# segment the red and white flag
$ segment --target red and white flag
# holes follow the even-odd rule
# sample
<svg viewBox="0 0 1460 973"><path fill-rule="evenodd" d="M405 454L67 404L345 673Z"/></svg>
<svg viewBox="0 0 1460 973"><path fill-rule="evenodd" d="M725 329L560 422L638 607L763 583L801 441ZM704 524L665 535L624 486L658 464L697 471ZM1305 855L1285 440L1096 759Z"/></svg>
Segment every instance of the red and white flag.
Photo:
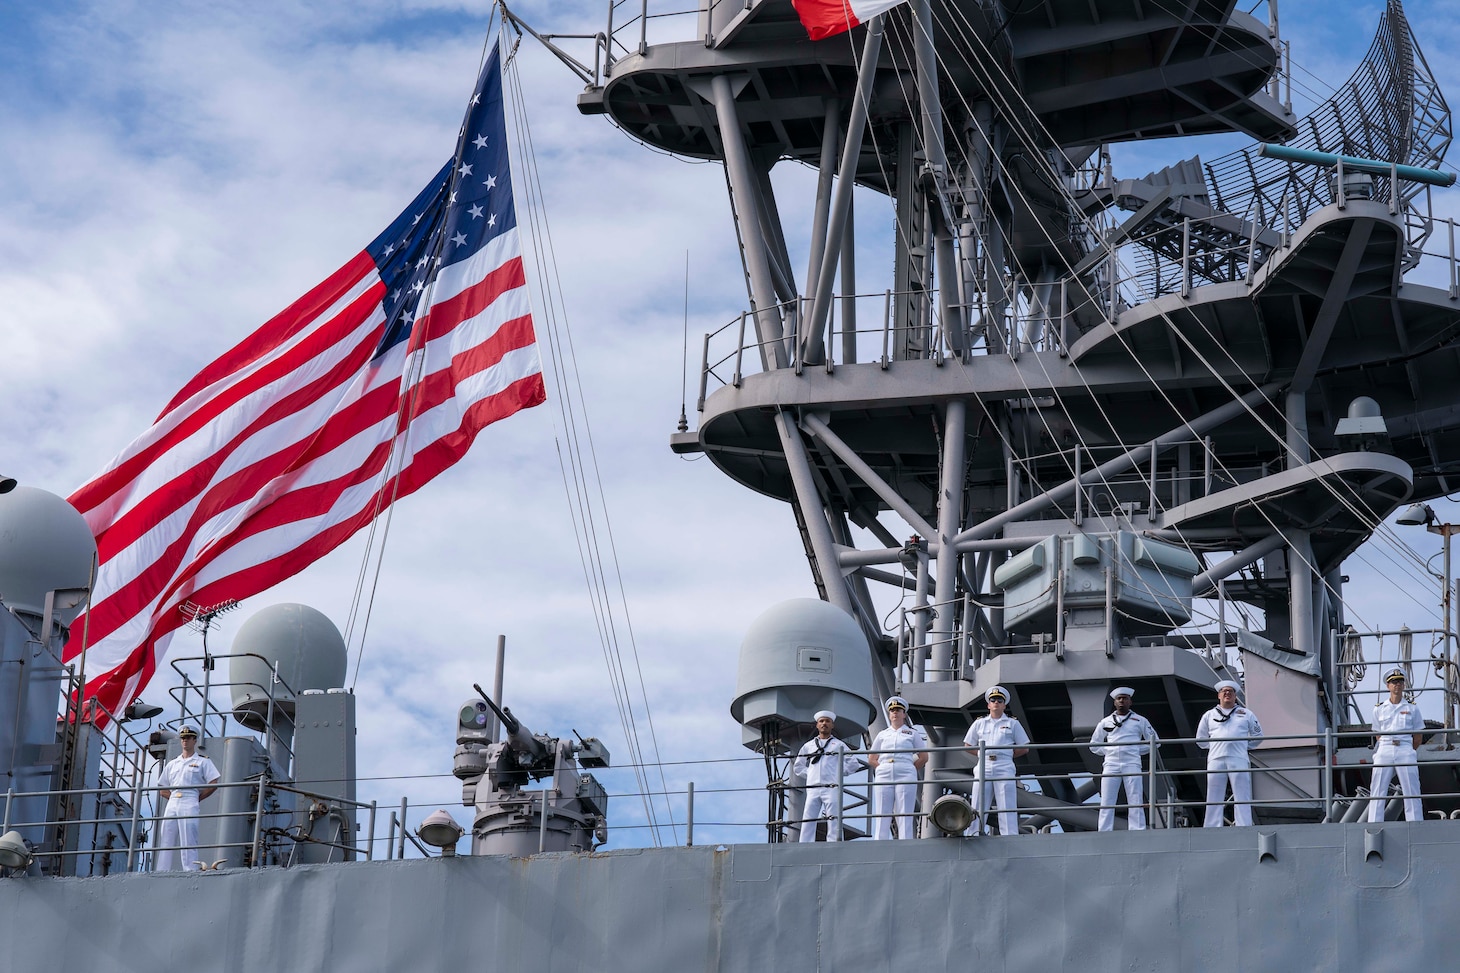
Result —
<svg viewBox="0 0 1460 973"><path fill-rule="evenodd" d="M117 714L150 680L175 630L187 622L183 604L209 605L257 594L304 569L463 456L482 427L546 399L533 329L512 193L498 52L494 50L479 79L454 157L396 220L360 254L197 375L172 400L150 428L70 498L97 536L100 564L88 620L74 623L65 658L78 656L86 634L86 693Z"/></svg>
<svg viewBox="0 0 1460 973"><path fill-rule="evenodd" d="M793 5L811 40L818 40L845 32L902 3L907 0L792 0Z"/></svg>

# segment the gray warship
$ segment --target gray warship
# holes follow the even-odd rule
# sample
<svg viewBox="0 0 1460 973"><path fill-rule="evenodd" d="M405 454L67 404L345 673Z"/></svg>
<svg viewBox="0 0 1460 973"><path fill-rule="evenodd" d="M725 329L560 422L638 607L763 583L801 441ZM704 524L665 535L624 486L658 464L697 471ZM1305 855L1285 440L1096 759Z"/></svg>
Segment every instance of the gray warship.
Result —
<svg viewBox="0 0 1460 973"><path fill-rule="evenodd" d="M1384 969L1453 962L1460 938L1441 918L1460 873L1457 680L1448 563L1440 629L1363 632L1346 613L1344 561L1392 520L1451 536L1427 502L1454 492L1460 295L1454 224L1435 215L1452 120L1398 0L1385 4L1368 55L1327 101L1300 119L1276 3L1097 0L917 0L814 43L787 0L703 1L680 41L650 40L656 7L610 5L606 28L583 39L550 35L504 11L509 27L543 41L585 82L577 107L656 149L723 164L748 295L746 311L703 339L697 404L669 445L790 506L818 596L771 607L747 632L730 710L766 770L764 841L657 848L612 848L608 794L591 772L612 762L597 738L535 733L505 705L500 681L465 698L442 733L472 824L435 814L410 832L402 815L377 843L376 808L356 800L353 696L343 690L343 644L329 619L298 605L253 614L226 655L193 658L175 716L138 709L100 729L76 692L84 675L53 661L86 603L94 546L63 500L1 483L0 699L17 701L0 734L8 790L0 848L0 911L15 969L529 967L552 970L947 969ZM868 841L868 781L847 781L841 841L796 842L804 792L789 765L822 708L837 711L836 735L865 747L895 692L934 745L921 783L918 840ZM206 871L154 873L150 768L178 750L175 727L196 721L223 780L200 817ZM1237 679L1267 732L1253 750L1253 827L1201 828L1205 761L1195 730L1222 679ZM1129 685L1163 742L1144 768L1149 830L1095 831L1099 763L1087 745L1114 685ZM1432 717L1419 756L1426 821L1397 820L1399 800L1370 794L1372 669L1401 666ZM1020 762L1020 835L966 836L978 755L959 742L995 684L1036 743ZM854 186L893 200L891 287L864 294L856 279ZM1252 146L1139 175L1115 171L1123 144L1218 133L1246 135ZM819 173L809 229L784 227L769 171L790 160ZM202 633L227 606L193 606ZM809 239L799 286L790 242Z"/></svg>

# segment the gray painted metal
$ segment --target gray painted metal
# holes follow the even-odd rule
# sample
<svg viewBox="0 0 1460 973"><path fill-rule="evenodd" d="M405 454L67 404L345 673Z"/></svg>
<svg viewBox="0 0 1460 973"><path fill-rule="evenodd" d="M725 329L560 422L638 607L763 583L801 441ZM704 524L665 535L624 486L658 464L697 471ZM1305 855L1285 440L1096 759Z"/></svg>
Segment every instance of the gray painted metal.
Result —
<svg viewBox="0 0 1460 973"><path fill-rule="evenodd" d="M273 705L287 717L294 714L295 694L310 690L324 690L343 686L346 668L346 648L342 635L332 621L319 610L300 604L277 604L256 612L241 626L233 641L229 675L236 718L252 729L261 729L273 695ZM275 664L280 682L276 683L273 677Z"/></svg>
<svg viewBox="0 0 1460 973"><path fill-rule="evenodd" d="M9 610L41 618L45 613L47 593L88 588L97 551L96 543L84 519L64 498L33 487L19 486L0 496L0 591ZM58 600L53 607L53 621L67 628L85 607L84 597Z"/></svg>
<svg viewBox="0 0 1460 973"><path fill-rule="evenodd" d="M299 811L294 820L311 837L328 844L301 843L295 851L295 860L301 862L338 861L351 856L351 852L330 845L353 845L356 837L356 698L352 692L337 691L301 694L296 703L293 770L293 786L316 796L296 795ZM308 813L310 806L318 801L328 808L324 815Z"/></svg>
<svg viewBox="0 0 1460 973"><path fill-rule="evenodd" d="M1442 822L1262 827L827 844L748 845L545 855L532 858L464 857L193 874L129 875L104 879L19 879L0 881L0 922L7 931L7 963L16 970L174 969L243 973L279 969L348 970L523 968L538 971L883 971L932 970L1029 971L1310 970L1442 969L1460 952L1460 926L1440 917L1460 861L1460 825ZM62 920L74 935L20 935L20 931L58 930Z"/></svg>

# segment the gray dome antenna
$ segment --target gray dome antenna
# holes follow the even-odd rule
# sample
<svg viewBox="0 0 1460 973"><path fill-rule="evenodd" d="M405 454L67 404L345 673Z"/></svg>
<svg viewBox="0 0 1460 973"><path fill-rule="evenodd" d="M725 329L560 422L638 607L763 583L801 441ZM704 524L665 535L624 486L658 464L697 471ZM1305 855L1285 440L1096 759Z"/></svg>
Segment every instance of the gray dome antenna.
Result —
<svg viewBox="0 0 1460 973"><path fill-rule="evenodd" d="M736 694L730 712L743 727L745 746L759 751L772 738L779 747L797 747L814 733L814 713L827 708L837 713L835 733L845 738L863 732L877 715L869 644L859 625L846 611L816 599L791 599L771 607L752 623L741 645Z"/></svg>
<svg viewBox="0 0 1460 973"><path fill-rule="evenodd" d="M264 730L269 703L269 689L275 663L282 683L274 689L275 707L283 714L293 716L295 696L309 690L326 690L342 687L345 676L347 651L343 637L332 621L318 610L301 604L286 603L270 606L255 613L241 626L231 645L230 676L235 719L252 730Z"/></svg>
<svg viewBox="0 0 1460 973"><path fill-rule="evenodd" d="M91 530L79 512L60 496L33 487L17 486L8 492L0 492L0 599L11 611L40 618L45 614L46 595L52 591L71 593L69 597L57 597L51 614L56 623L68 629L86 606L85 590L90 586L97 549Z"/></svg>

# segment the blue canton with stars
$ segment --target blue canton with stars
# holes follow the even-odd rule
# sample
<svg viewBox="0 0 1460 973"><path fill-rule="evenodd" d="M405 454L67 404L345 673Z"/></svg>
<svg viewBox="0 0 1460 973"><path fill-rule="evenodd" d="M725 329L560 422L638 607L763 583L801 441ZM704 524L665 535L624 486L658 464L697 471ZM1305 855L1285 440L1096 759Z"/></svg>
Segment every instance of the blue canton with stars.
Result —
<svg viewBox="0 0 1460 973"><path fill-rule="evenodd" d="M440 269L469 258L495 237L516 226L505 125L499 49L495 44L478 80L459 138L456 156L444 166L404 212L366 248L388 290L382 302L387 324L376 356L409 337L420 297Z"/></svg>

